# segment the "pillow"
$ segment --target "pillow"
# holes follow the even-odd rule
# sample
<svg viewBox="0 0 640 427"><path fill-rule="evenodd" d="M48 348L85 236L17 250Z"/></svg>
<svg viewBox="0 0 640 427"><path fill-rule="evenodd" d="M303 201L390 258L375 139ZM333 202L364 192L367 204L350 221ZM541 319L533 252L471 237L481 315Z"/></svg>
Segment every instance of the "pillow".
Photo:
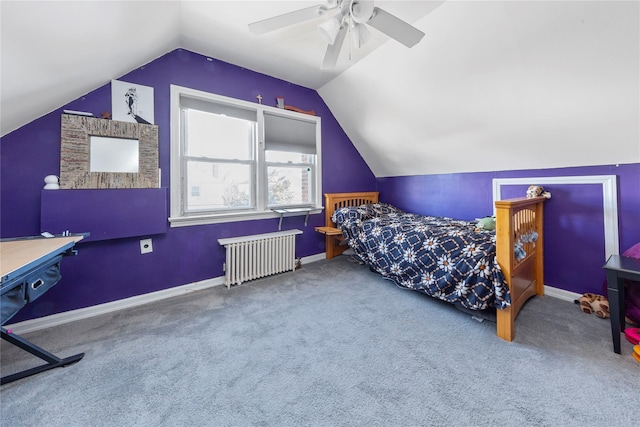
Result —
<svg viewBox="0 0 640 427"><path fill-rule="evenodd" d="M354 223L368 220L377 217L391 215L396 215L404 213L402 210L392 205L384 203L374 203L370 204L365 204L358 206L340 208L334 212L331 219L339 229L341 224L348 222L354 222Z"/></svg>
<svg viewBox="0 0 640 427"><path fill-rule="evenodd" d="M391 214L401 214L405 212L399 208L387 203L380 202L378 203L365 205L367 210L372 216L383 216Z"/></svg>

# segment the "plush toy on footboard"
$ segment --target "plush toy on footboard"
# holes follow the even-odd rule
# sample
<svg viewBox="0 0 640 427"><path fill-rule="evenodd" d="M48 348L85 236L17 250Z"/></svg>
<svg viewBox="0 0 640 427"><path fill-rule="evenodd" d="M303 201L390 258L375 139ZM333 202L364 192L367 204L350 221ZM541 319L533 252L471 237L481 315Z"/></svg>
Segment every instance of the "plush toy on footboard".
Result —
<svg viewBox="0 0 640 427"><path fill-rule="evenodd" d="M548 199L552 198L551 197L551 194L547 191L545 191L543 187L538 185L532 185L527 188L526 196L527 198L544 197Z"/></svg>

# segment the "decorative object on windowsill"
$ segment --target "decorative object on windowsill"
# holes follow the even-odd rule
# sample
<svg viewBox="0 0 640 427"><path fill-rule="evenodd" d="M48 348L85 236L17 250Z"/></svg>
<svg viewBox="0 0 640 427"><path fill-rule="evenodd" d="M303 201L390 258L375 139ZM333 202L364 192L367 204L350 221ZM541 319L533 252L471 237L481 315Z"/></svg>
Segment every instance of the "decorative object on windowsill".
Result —
<svg viewBox="0 0 640 427"><path fill-rule="evenodd" d="M59 185L59 180L58 176L54 175L49 175L44 178L45 185L43 189L48 190L57 190L60 188Z"/></svg>
<svg viewBox="0 0 640 427"><path fill-rule="evenodd" d="M285 102L284 97L278 96L276 98L277 104L277 108L293 111L301 113L315 116L316 114L314 110L303 110L297 107L292 106L290 105L286 105Z"/></svg>
<svg viewBox="0 0 640 427"><path fill-rule="evenodd" d="M284 109L301 113L315 116L316 115L315 110L303 110L299 108L292 106L288 105L284 105Z"/></svg>
<svg viewBox="0 0 640 427"><path fill-rule="evenodd" d="M260 94L256 95L256 97L257 99L259 104L263 104L262 103L263 96L262 98L261 94Z"/></svg>
<svg viewBox="0 0 640 427"><path fill-rule="evenodd" d="M102 112L100 117L103 119L111 120L112 118L111 113L110 113L106 111L104 112Z"/></svg>

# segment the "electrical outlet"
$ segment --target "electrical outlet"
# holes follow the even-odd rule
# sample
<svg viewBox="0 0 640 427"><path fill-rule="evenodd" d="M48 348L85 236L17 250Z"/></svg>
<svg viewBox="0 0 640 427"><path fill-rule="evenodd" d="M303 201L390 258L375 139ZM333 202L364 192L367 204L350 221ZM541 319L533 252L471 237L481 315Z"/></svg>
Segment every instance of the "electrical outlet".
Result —
<svg viewBox="0 0 640 427"><path fill-rule="evenodd" d="M150 239L146 239L140 240L140 248L141 254L144 254L153 252L152 239L148 238Z"/></svg>

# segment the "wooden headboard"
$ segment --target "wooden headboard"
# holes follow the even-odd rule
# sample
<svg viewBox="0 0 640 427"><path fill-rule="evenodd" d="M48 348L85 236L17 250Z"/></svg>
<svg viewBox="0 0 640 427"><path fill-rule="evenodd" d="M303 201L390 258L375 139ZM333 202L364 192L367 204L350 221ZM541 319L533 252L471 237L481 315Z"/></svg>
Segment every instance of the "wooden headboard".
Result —
<svg viewBox="0 0 640 427"><path fill-rule="evenodd" d="M351 193L336 193L324 194L325 200L325 226L330 227L336 227L331 218L335 211L343 207L359 206L363 204L373 203L377 203L379 199L379 192L355 192Z"/></svg>
<svg viewBox="0 0 640 427"><path fill-rule="evenodd" d="M325 194L325 227L315 227L315 230L325 235L326 258L330 259L344 252L348 247L345 242L341 230L336 228L334 223L331 218L334 212L340 208L347 207L359 206L363 204L378 203L379 192L354 192L352 193L333 193Z"/></svg>

